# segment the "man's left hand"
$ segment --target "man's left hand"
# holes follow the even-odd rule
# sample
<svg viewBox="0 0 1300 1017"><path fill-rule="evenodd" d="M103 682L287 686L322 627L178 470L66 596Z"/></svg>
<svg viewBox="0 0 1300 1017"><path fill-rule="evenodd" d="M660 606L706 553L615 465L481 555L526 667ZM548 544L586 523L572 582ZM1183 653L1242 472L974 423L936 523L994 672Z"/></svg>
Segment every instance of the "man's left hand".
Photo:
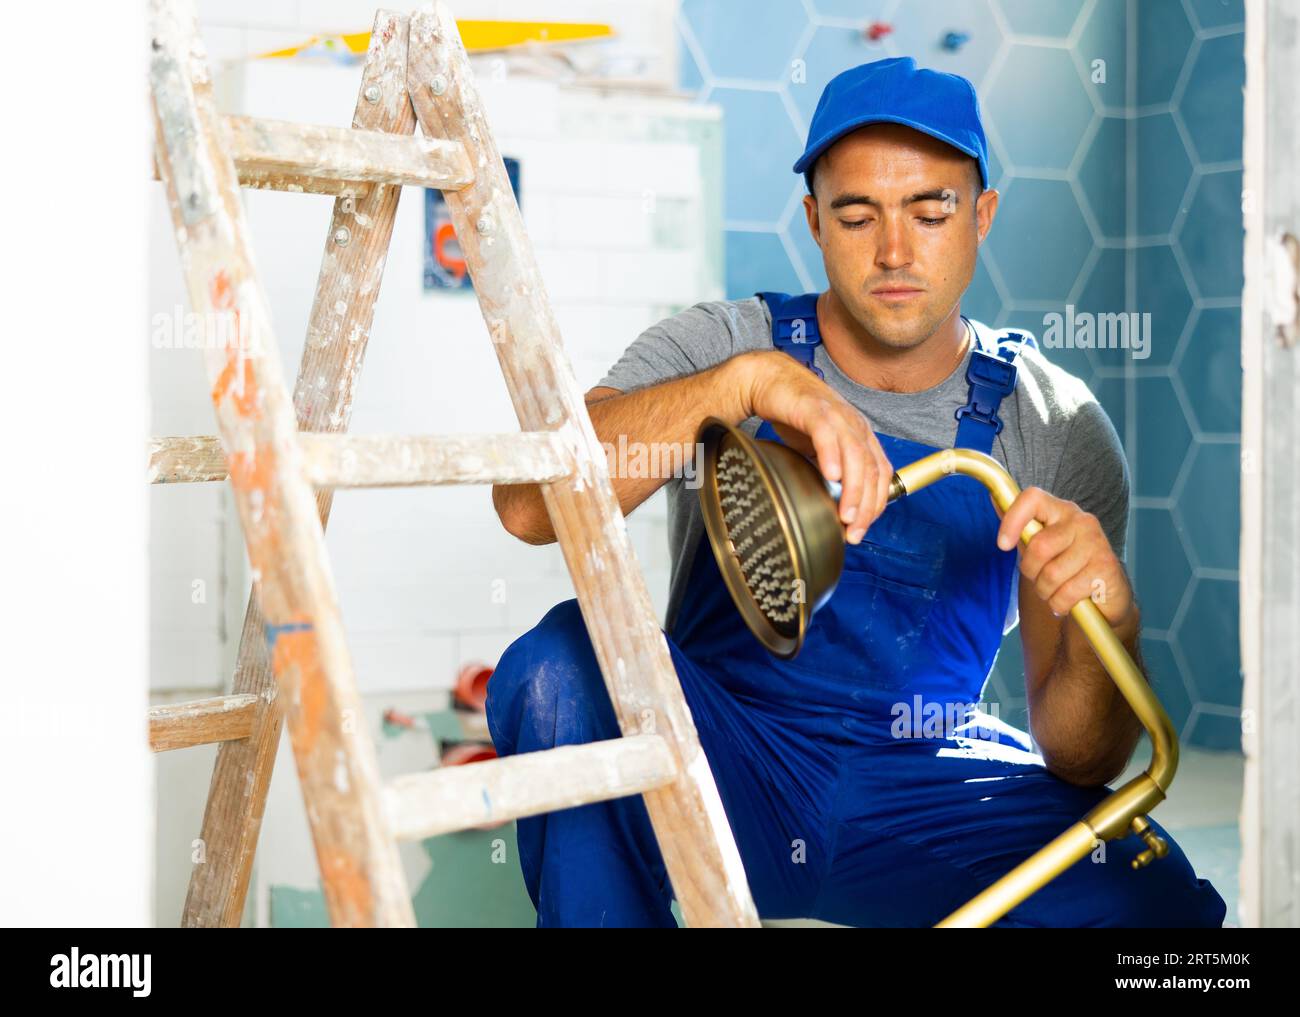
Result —
<svg viewBox="0 0 1300 1017"><path fill-rule="evenodd" d="M1130 583L1097 517L1081 509L1077 504L1055 497L1038 487L1027 487L1015 499L1002 518L997 540L1002 550L1015 548L1025 527L1034 519L1044 526L1020 551L1020 570L1057 617L1064 617L1080 600L1091 599L1121 639L1126 641L1137 632L1137 612Z"/></svg>

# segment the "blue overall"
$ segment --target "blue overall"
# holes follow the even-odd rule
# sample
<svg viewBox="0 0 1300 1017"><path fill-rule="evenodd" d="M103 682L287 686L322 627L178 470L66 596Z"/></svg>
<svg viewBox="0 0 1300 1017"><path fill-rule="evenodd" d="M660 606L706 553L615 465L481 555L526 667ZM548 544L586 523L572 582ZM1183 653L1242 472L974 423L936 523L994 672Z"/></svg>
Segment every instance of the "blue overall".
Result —
<svg viewBox="0 0 1300 1017"><path fill-rule="evenodd" d="M800 654L786 662L768 653L740 620L706 539L699 541L669 649L740 852L755 904L763 918L809 917L854 926L929 926L937 922L1075 822L1110 792L1068 784L1048 772L1026 734L975 707L998 650L1017 573L1016 553L995 546L999 518L985 487L958 475L890 504L859 545L847 545L843 572L834 593L814 616ZM671 886L641 797L635 796L518 820L520 865L541 926L674 926ZM620 732L575 598L554 606L537 626L509 645L488 684L488 723L499 756L617 737ZM1169 855L1136 872L1128 863L1143 847L1134 836L1106 844L1009 912L1000 926L1221 926L1227 906L1211 884L1198 878L1179 847L1154 820L1151 826L1171 843ZM977 331L969 404L958 410L957 445L989 452L1000 425L998 403L1014 389L1019 334L995 341ZM774 343L814 369L817 295L760 294L773 312ZM887 458L898 467L937 450L914 441L878 433ZM780 440L766 420L757 436Z"/></svg>

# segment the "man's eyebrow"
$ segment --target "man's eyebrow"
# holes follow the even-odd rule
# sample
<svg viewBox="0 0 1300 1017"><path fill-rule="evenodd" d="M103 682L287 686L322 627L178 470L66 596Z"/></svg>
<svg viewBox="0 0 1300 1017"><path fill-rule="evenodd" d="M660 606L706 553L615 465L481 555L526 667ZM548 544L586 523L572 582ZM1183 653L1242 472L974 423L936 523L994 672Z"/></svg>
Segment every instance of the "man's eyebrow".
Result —
<svg viewBox="0 0 1300 1017"><path fill-rule="evenodd" d="M843 207L854 205L867 205L878 208L881 207L881 203L877 200L867 195L859 194L842 194L833 199L830 204L830 208L833 210Z"/></svg>
<svg viewBox="0 0 1300 1017"><path fill-rule="evenodd" d="M911 195L904 199L903 205L926 201L941 201L950 202L953 207L958 203L959 199L957 191L951 188L937 188Z"/></svg>
<svg viewBox="0 0 1300 1017"><path fill-rule="evenodd" d="M923 201L949 201L954 207L959 201L958 193L953 188L937 188L909 195L902 200L904 206ZM830 208L833 210L852 205L866 205L878 208L882 207L882 203L877 199L865 194L844 194L838 196L830 202Z"/></svg>

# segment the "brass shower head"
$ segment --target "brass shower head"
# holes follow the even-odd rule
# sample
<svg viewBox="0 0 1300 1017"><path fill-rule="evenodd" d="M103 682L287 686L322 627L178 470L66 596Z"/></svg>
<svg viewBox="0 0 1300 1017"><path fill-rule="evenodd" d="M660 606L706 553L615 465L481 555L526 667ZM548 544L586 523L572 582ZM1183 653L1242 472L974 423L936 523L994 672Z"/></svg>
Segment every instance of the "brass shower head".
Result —
<svg viewBox="0 0 1300 1017"><path fill-rule="evenodd" d="M813 614L834 593L844 562L844 532L837 513L837 491L805 457L777 442L758 440L712 416L702 423L696 437L702 452L700 497L708 537L725 583L748 627L770 652L786 660L798 654Z"/></svg>
<svg viewBox="0 0 1300 1017"><path fill-rule="evenodd" d="M709 417L696 434L702 449L700 494L708 538L726 584L748 627L771 652L788 660L800 651L812 616L834 592L845 561L844 537L837 511L839 485L825 480L811 462L779 442L756 440L720 419ZM1087 597L1075 604L1069 615L1084 633L1111 679L1150 735L1154 750L1147 770L1101 801L1081 820L938 924L945 926L988 926L1095 848L1098 839L1109 840L1135 832L1147 843L1135 866L1165 856L1167 845L1152 832L1144 814L1164 799L1178 765L1178 743L1173 726L1143 674L1096 605ZM969 449L943 449L896 469L887 498L891 502L956 473L979 480L988 490L999 512L1004 514L1021 491L1008 471L989 455ZM1020 535L1024 545L1043 527L1032 520Z"/></svg>

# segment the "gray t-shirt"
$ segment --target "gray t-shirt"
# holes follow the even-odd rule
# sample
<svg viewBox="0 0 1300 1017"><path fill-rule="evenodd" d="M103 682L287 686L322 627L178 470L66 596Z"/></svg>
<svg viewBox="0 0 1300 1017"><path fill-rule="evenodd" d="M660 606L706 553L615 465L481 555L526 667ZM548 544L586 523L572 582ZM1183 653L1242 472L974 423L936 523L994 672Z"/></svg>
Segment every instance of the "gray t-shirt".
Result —
<svg viewBox="0 0 1300 1017"><path fill-rule="evenodd" d="M994 439L993 455L1022 487L1037 486L1097 516L1118 558L1124 559L1130 485L1128 466L1112 422L1083 381L1050 362L1042 352L1028 348L1021 353L1016 390L1000 404L1004 430ZM645 329L597 384L627 392L706 370L736 355L772 347L770 311L759 297L701 302ZM957 427L954 412L968 401L969 386L965 379L970 351L946 380L922 392L900 393L866 388L844 374L822 345L815 349L815 362L828 384L865 415L875 431L940 448L953 446ZM671 635L703 528L698 487L680 476L667 481L669 550L671 557L670 590L664 628ZM1015 595L1009 597L1004 632L1009 632L1019 619ZM762 420L753 416L740 425L752 436ZM972 320L972 325L987 334L986 326Z"/></svg>

